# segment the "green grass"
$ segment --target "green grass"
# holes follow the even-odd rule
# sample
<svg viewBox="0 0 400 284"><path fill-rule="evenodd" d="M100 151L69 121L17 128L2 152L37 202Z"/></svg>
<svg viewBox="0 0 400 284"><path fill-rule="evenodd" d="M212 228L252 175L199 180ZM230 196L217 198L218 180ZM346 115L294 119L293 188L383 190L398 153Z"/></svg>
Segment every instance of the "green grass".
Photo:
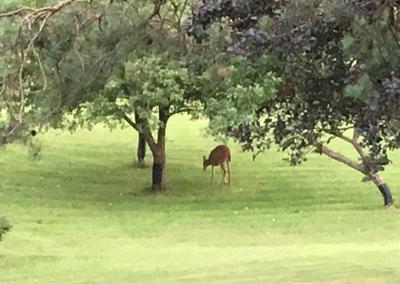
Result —
<svg viewBox="0 0 400 284"><path fill-rule="evenodd" d="M282 160L284 154L271 150L252 163L251 155L240 152L238 146L232 145L232 184L230 188L208 185L210 171L204 173L201 168L202 158L216 143L203 135L204 122L195 122L179 117L172 120L168 130L168 192L164 194L149 194L146 190L150 183L150 169L135 169L133 165L136 136L132 129L109 131L100 127L91 132L83 131L73 134L53 132L39 138L43 146L42 160L29 161L26 149L16 144L0 152L0 214L8 217L14 227L0 244L0 284L36 283L266 283L400 283L400 209L383 209L381 196L372 184L360 182L361 176L338 163L317 155L311 156L308 162L297 168L290 167ZM382 175L391 186L395 200L400 196L399 166L400 153L392 153L394 163ZM336 144L344 152L350 151L343 144Z"/></svg>

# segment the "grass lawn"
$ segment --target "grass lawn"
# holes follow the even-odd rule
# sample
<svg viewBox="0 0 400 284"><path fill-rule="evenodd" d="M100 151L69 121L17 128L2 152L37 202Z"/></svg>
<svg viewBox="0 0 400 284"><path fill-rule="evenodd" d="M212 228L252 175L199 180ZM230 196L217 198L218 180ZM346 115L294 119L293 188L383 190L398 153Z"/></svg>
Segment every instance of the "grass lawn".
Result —
<svg viewBox="0 0 400 284"><path fill-rule="evenodd" d="M202 157L217 143L204 135L205 122L194 122L178 116L170 122L167 145L168 157L167 172L169 192L157 195L150 194L145 190L150 184L150 169L135 169L133 165L136 136L132 129L111 131L99 127L91 131L81 131L74 134L54 132L38 137L43 145L42 159L34 162L28 158L26 149L19 145L10 146L0 152L0 216L7 216L13 225L12 230L0 244L0 284L61 283L208 283L400 283L400 209L383 209L381 195L371 183L360 183L361 175L338 163L317 155L312 155L307 163L297 168L290 167L282 160L283 154L272 149L253 162L250 154L241 153L236 145L232 145L232 184L230 188L208 185L210 172L202 172ZM397 201L400 195L400 153L392 153L394 163L383 173ZM343 144L336 144L344 152L350 151Z"/></svg>

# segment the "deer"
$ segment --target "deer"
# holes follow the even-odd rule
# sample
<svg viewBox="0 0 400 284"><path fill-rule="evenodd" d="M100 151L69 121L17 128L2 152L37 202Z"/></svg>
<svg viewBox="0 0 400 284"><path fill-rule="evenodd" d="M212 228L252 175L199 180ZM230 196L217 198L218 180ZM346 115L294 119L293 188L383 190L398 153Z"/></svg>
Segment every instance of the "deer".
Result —
<svg viewBox="0 0 400 284"><path fill-rule="evenodd" d="M214 183L213 182L214 172L214 166L216 166L220 165L223 172L222 182L223 184L226 180L226 176L228 173L228 187L230 184L230 177L231 177L229 164L231 160L231 158L230 149L225 145L217 145L209 154L208 160L205 155L204 157L203 155L203 170L206 171L207 167L211 165L212 169L211 171L211 175L210 184ZM226 163L226 168L225 166Z"/></svg>

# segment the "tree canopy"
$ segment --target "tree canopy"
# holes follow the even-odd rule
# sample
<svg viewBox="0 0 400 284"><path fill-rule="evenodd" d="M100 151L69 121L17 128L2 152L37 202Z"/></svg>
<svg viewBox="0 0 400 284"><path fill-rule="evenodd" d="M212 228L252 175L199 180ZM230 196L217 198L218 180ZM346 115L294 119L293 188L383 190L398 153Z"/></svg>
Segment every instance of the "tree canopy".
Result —
<svg viewBox="0 0 400 284"><path fill-rule="evenodd" d="M47 125L59 126L61 116L83 102L91 98L101 89L114 67L134 49L139 49L154 37L161 36L167 29L172 37L176 37L179 31L174 32L168 19L176 15L178 20L183 16L184 6L175 7L173 1L148 3L144 1L96 1L92 3L84 1L64 0L51 5L51 1L33 1L32 6L15 6L14 1L10 1L6 12L0 14L1 42L2 47L1 62L1 113L0 140L5 143L28 136L31 128Z"/></svg>
<svg viewBox="0 0 400 284"><path fill-rule="evenodd" d="M4 22L15 23L3 35L6 54L3 58L4 74L2 99L1 136L2 144L29 137L31 129L57 127L73 130L80 126L89 127L94 123L104 122L113 127L116 121L124 120L144 137L153 155L153 188L164 189L165 147L166 126L169 118L175 114L185 112L197 117L207 108L207 113L230 111L229 96L243 102L244 111L254 110L264 93L260 83L272 81L272 74L253 83L249 77L241 79L239 72L244 71L246 64L230 63L223 60L216 62L212 54L221 51L219 43L208 46L193 44L187 34L190 22L187 16L191 6L189 1L156 1L150 4L145 1L115 1L81 2L70 0L50 4L42 3L37 7L22 7L0 15ZM218 93L208 91L209 86L218 87ZM223 75L219 70L230 70ZM215 31L215 37L221 36Z"/></svg>
<svg viewBox="0 0 400 284"><path fill-rule="evenodd" d="M0 57L1 78L0 109L0 140L2 144L28 137L30 129L50 126L76 128L100 121L111 123L116 120L124 120L145 137L154 157L153 178L162 183L162 173L165 166L165 135L168 118L175 113L188 112L195 116L204 115L210 118L210 128L213 133L232 136L240 142L245 150L251 150L256 154L266 149L274 142L289 153L289 162L294 166L305 160L308 153L315 151L341 162L363 174L365 179L371 179L380 188L386 205L393 203L390 191L378 173L389 163L388 151L400 146L400 89L399 51L400 20L397 15L399 1L332 1L328 0L296 1L223 0L205 1L156 0L149 3L145 1L89 1L63 0L53 3L44 0L17 7L11 2L3 3L6 12L0 13L0 35L3 52ZM360 159L355 161L335 151L328 144L334 137L351 144ZM70 113L69 122L65 118L66 113ZM152 130L157 130L157 137L153 136Z"/></svg>
<svg viewBox="0 0 400 284"><path fill-rule="evenodd" d="M391 194L377 173L389 162L388 150L398 148L400 140L399 115L399 51L399 20L396 13L398 5L395 1L347 1L349 2L320 1L262 1L219 1L207 3L198 8L193 30L203 30L201 41L209 41L207 29L214 22L227 21L232 28L231 41L226 48L228 54L245 56L250 60L256 61L265 54L277 61L272 70L280 77L281 83L275 96L263 102L260 106L251 122L246 121L238 127L227 127L226 132L239 140L245 149L255 151L268 147L272 140L288 153L290 163L295 165L306 159L306 154L312 151L316 151L348 165L374 181L383 193L386 205L392 203ZM339 138L353 146L360 159L356 161L336 152L327 146L332 138ZM348 136L350 128L355 132Z"/></svg>

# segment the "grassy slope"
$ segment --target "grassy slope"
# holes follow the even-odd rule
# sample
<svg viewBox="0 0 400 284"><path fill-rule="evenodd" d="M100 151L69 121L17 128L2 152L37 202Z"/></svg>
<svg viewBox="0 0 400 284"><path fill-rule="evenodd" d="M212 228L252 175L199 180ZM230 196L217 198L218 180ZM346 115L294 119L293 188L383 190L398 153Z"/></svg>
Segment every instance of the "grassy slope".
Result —
<svg viewBox="0 0 400 284"><path fill-rule="evenodd" d="M202 135L201 129L206 124L175 118L169 128L168 153L168 176L170 191L163 195L148 195L144 188L149 185L150 171L132 168L136 138L130 129L110 133L99 127L92 132L83 131L73 135L65 133L53 133L40 138L44 146L42 161L28 161L25 148L14 146L0 152L0 214L8 217L15 227L0 245L0 283L240 283L400 283L400 210L383 209L381 197L372 185L360 183L360 175L335 162L319 156L312 156L310 161L298 168L292 168L282 161L282 154L271 150L253 163L249 154L240 153L237 147L233 146L232 187L208 186L209 172L201 172L201 157L216 144ZM392 187L395 200L400 196L399 168L395 162L383 175ZM391 156L400 163L399 152ZM345 146L338 144L342 151L346 152Z"/></svg>

